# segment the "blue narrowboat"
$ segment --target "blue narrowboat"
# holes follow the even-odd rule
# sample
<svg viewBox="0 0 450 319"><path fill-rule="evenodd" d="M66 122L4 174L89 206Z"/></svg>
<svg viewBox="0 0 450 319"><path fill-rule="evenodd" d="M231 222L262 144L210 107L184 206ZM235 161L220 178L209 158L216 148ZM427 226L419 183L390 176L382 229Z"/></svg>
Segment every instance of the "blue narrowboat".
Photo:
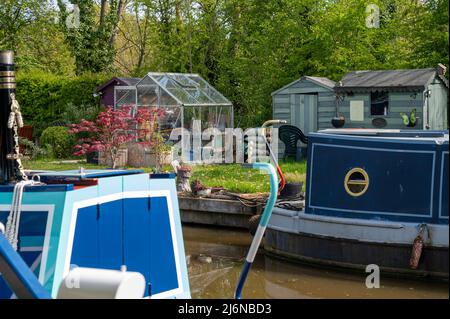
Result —
<svg viewBox="0 0 450 319"><path fill-rule="evenodd" d="M339 129L321 131L309 134L306 187L304 208L299 211L276 207L270 220L265 240L265 251L301 261L323 265L357 269L363 269L370 264L377 264L383 273L399 275L442 278L448 280L449 242L448 213L448 176L449 138L448 131L422 131Z"/></svg>
<svg viewBox="0 0 450 319"><path fill-rule="evenodd" d="M26 186L23 193L19 226L17 251L36 276L43 287L55 298L63 281L74 267L100 269L119 270L125 266L127 271L141 273L145 279L145 288L144 297L153 298L190 298L189 286L174 174L148 174L138 170L86 170L84 171L38 172L29 172L30 176L39 174L42 185ZM10 185L0 185L0 223L6 226L11 210L14 187ZM15 296L0 275L0 298L10 298Z"/></svg>

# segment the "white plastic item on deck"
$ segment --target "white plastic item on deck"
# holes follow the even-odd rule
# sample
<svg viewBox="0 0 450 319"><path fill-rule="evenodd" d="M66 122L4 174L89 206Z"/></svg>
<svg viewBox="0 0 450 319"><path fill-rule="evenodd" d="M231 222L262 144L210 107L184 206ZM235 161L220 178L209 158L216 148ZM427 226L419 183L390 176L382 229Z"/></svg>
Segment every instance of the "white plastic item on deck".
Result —
<svg viewBox="0 0 450 319"><path fill-rule="evenodd" d="M144 276L140 273L114 270L91 268L78 267L71 270L61 283L58 293L57 299L138 299L143 298L146 282Z"/></svg>
<svg viewBox="0 0 450 319"><path fill-rule="evenodd" d="M1 222L0 224L0 234L4 234L5 232L5 227Z"/></svg>

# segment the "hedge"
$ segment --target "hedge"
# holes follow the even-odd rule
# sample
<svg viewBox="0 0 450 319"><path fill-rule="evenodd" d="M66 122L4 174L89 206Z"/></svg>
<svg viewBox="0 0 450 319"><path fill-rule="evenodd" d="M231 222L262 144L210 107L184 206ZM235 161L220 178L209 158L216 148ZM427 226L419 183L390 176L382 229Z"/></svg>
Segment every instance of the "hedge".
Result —
<svg viewBox="0 0 450 319"><path fill-rule="evenodd" d="M93 96L96 88L111 78L112 76L103 74L97 75L86 75L75 77L60 76L44 73L19 74L17 80L17 98L20 104L25 123L34 126L33 136L39 136L46 127L57 125L56 122L64 122L64 118L65 112L69 104L78 108L99 107L99 98Z"/></svg>

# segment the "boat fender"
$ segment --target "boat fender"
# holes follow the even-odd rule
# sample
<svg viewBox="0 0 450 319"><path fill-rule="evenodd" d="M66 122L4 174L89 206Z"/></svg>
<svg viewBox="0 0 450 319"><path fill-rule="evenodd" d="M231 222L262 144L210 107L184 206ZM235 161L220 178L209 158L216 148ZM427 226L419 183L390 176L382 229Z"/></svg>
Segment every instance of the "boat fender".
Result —
<svg viewBox="0 0 450 319"><path fill-rule="evenodd" d="M423 234L426 228L428 234L428 229L426 224L421 224L419 227L419 232L415 239L414 240L409 264L411 269L417 269L419 264L420 259L424 247L424 243Z"/></svg>
<svg viewBox="0 0 450 319"><path fill-rule="evenodd" d="M1 222L0 225L0 234L4 234L5 230L5 228L3 224Z"/></svg>
<svg viewBox="0 0 450 319"><path fill-rule="evenodd" d="M124 267L120 270L115 270L91 268L77 267L70 271L60 284L57 299L138 299L143 298L145 291L146 281L143 275L137 272L128 272Z"/></svg>

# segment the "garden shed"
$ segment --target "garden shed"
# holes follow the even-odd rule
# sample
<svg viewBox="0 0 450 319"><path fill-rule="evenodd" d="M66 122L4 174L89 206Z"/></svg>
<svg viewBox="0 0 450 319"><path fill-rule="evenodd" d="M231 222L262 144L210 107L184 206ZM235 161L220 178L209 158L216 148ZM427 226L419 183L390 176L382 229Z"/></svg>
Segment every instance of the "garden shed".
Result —
<svg viewBox="0 0 450 319"><path fill-rule="evenodd" d="M272 93L273 111L273 119L287 120L289 124L299 127L305 134L323 129L338 127L332 125L332 119L339 115L343 120L340 127L374 129L378 128L395 129L428 129L439 130L448 129L448 95L449 83L445 77L446 67L440 63L436 68L393 70L361 71L348 72L337 84L328 78L304 76Z"/></svg>
<svg viewBox="0 0 450 319"><path fill-rule="evenodd" d="M132 89L141 79L137 78L113 77L113 78L100 86L96 89L96 93L100 96L100 101L102 105L107 106L115 106L117 102L124 104L120 101L117 101L117 93L119 93L119 100L120 100L120 92L125 89L126 90Z"/></svg>
<svg viewBox="0 0 450 319"><path fill-rule="evenodd" d="M334 115L335 107L335 95L334 90L335 82L327 78L322 77L302 76L302 77L273 92L272 95L273 119L286 120L288 124L293 125L299 128L306 134L310 132L314 132L321 128L319 119L327 117L329 122ZM283 154L284 150L284 146L281 142L279 145L279 155ZM299 146L302 146L299 140Z"/></svg>
<svg viewBox="0 0 450 319"><path fill-rule="evenodd" d="M345 119L344 127L351 128L376 128L399 129L430 129L439 130L448 129L448 81L445 77L446 68L441 63L435 68L400 70L358 71L351 72L344 76L340 82L336 85L335 90L339 97L338 111ZM330 113L328 118L319 118L319 128L331 127L330 119L335 113ZM411 112L415 112L416 121L411 121ZM407 117L405 122L403 116Z"/></svg>
<svg viewBox="0 0 450 319"><path fill-rule="evenodd" d="M335 82L327 78L322 77L302 76L299 80L292 82L272 93L273 111L273 119L287 120L289 124L299 127L305 134L316 131L320 128L318 122L321 113L327 113L334 110L335 104L335 97L334 90Z"/></svg>

